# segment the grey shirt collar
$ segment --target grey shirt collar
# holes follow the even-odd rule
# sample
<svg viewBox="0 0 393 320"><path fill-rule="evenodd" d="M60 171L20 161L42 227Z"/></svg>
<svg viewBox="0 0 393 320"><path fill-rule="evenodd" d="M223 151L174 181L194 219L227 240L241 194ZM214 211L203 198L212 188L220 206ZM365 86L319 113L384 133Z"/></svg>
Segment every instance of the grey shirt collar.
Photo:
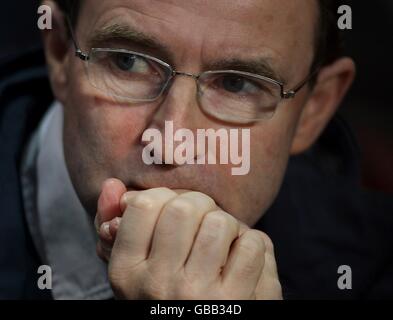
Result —
<svg viewBox="0 0 393 320"><path fill-rule="evenodd" d="M108 299L114 297L107 276L107 266L96 256L96 234L93 223L93 218L88 215L82 206L77 196L70 179L65 162L63 150L63 108L57 101L49 110L42 121L37 132L29 144L22 167L22 186L27 219L33 240L44 263L50 266L52 270L52 294L55 299Z"/></svg>

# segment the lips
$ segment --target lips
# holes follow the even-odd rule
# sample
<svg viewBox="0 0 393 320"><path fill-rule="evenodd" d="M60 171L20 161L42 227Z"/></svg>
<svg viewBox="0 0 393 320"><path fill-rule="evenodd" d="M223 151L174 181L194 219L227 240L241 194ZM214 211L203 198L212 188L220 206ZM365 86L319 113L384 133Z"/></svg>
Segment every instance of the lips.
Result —
<svg viewBox="0 0 393 320"><path fill-rule="evenodd" d="M128 191L142 191L157 188L167 188L175 190L176 189L185 189L180 187L179 187L172 184L163 182L161 183L153 183L149 184L137 183L133 182L129 184L127 184L127 187L126 187Z"/></svg>
<svg viewBox="0 0 393 320"><path fill-rule="evenodd" d="M149 189L152 189L150 188L141 186L141 185L133 183L134 184L127 185L126 187L127 191L141 191Z"/></svg>

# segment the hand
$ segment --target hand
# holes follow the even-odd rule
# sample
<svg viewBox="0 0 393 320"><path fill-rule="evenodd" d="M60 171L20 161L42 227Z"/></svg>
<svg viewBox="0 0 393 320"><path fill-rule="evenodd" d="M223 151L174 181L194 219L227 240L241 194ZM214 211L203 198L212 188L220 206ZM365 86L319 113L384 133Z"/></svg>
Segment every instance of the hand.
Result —
<svg viewBox="0 0 393 320"><path fill-rule="evenodd" d="M257 230L250 229L230 215L217 207L213 199L202 193L189 191L177 192L164 188L159 188L142 191L127 192L121 181L111 179L104 184L98 205L96 224L100 237L100 242L97 247L98 254L109 263L109 278L115 294L118 298L131 299L282 299L282 294L278 277L272 242L267 235Z"/></svg>

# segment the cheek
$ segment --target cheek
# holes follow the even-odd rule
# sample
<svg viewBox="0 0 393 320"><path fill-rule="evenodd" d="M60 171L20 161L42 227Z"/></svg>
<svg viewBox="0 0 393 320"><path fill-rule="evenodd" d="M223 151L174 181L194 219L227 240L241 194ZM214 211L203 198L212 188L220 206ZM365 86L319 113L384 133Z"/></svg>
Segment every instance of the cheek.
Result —
<svg viewBox="0 0 393 320"><path fill-rule="evenodd" d="M273 118L265 122L261 122L259 126L253 131L254 149L255 156L253 159L253 165L256 169L256 171L263 171L268 178L272 181L281 180L290 154L290 151L300 113L299 110L301 106L294 103L292 104L287 103L279 106Z"/></svg>
<svg viewBox="0 0 393 320"><path fill-rule="evenodd" d="M280 188L289 156L289 152L292 136L292 124L289 118L277 116L268 121L258 123L251 131L251 162L250 171L247 176L233 178L237 189L238 199L234 200L232 206L236 208L234 215L239 219L251 226L256 223L273 202Z"/></svg>
<svg viewBox="0 0 393 320"><path fill-rule="evenodd" d="M251 147L252 153L251 154L252 164L251 168L254 172L256 174L263 172L264 175L268 177L272 176L272 180L276 176L276 172L282 170L282 166L288 158L290 141L290 135L286 128L285 123L281 126L266 122L262 124L252 132L251 142L252 148Z"/></svg>

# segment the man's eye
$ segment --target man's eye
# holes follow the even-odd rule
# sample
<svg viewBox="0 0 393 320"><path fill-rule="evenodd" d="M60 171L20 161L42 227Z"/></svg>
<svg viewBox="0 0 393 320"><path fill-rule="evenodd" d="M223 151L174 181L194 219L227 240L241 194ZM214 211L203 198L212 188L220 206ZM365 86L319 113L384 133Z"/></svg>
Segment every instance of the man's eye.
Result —
<svg viewBox="0 0 393 320"><path fill-rule="evenodd" d="M253 94L261 90L261 88L255 83L248 79L244 77L238 76L223 76L220 82L221 82L221 87L225 90L231 93L239 94L243 95L248 94Z"/></svg>
<svg viewBox="0 0 393 320"><path fill-rule="evenodd" d="M124 71L138 73L145 73L149 72L150 67L147 61L144 59L135 55L119 53L114 56L114 62L116 66L117 67L121 70Z"/></svg>

